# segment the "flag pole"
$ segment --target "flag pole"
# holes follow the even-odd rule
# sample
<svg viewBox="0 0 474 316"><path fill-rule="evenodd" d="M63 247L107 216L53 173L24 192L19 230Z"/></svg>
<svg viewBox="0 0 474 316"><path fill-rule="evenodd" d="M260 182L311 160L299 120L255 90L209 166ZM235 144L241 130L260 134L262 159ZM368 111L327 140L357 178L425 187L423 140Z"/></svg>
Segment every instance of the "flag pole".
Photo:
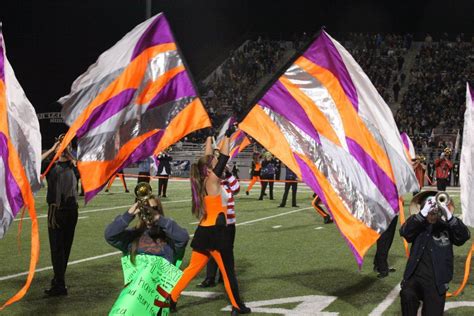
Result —
<svg viewBox="0 0 474 316"><path fill-rule="evenodd" d="M145 15L146 19L149 19L151 17L152 11L152 0L146 0L145 7Z"/></svg>

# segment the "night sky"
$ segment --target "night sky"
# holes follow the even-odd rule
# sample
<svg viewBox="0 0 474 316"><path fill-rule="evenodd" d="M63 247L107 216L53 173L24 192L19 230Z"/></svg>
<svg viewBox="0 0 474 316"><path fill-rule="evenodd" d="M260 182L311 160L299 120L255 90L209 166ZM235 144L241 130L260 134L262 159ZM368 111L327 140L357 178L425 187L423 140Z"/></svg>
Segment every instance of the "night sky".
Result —
<svg viewBox="0 0 474 316"><path fill-rule="evenodd" d="M239 45L244 38L257 34L264 34L276 38L289 38L296 32L314 33L324 25L329 33L336 37L348 32L412 32L422 38L427 31L435 36L445 31L456 33L464 32L468 39L474 32L474 0L440 1L366 1L332 0L324 1L211 0L207 1L191 0L153 0L152 13L165 12L192 73L196 80L202 79L225 59L230 50ZM110 47L136 25L145 20L145 0L51 0L47 1L33 0L0 0L0 18L2 22L8 57L24 90L38 112L56 111L54 101L68 93L73 80L87 69L103 51Z"/></svg>

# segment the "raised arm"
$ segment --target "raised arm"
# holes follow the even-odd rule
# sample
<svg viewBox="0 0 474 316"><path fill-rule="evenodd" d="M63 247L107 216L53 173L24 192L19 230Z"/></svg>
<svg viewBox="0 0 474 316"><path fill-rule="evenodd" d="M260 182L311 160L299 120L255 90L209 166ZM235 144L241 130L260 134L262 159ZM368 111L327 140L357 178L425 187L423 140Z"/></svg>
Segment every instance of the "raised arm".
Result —
<svg viewBox="0 0 474 316"><path fill-rule="evenodd" d="M54 153L56 149L59 145L60 144L58 140L51 148L43 153L41 159L43 160L47 159L50 155Z"/></svg>
<svg viewBox="0 0 474 316"><path fill-rule="evenodd" d="M128 226L135 216L135 214L139 212L139 210L136 203L131 206L129 210L123 214L116 217L112 223L108 225L105 231L104 236L107 242L114 247L120 250L124 253L128 253L128 249L129 245L133 240L135 238L135 234L134 230L127 230Z"/></svg>

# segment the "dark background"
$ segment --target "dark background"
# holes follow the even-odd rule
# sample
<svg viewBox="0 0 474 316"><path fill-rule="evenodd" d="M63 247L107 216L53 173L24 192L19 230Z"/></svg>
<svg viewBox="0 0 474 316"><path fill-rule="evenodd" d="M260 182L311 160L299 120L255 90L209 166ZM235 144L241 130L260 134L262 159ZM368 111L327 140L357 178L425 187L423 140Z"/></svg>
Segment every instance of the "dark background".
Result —
<svg viewBox="0 0 474 316"><path fill-rule="evenodd" d="M289 39L297 32L315 33L323 24L337 40L349 32L412 32L416 39L423 39L427 32L433 35L435 41L442 32L458 33L463 32L468 40L474 33L474 0L428 1L365 1L335 0L319 1L281 0L152 0L152 15L164 11L193 75L197 81L202 79L225 59L230 50L241 44L243 38L260 34L274 38ZM145 0L50 0L46 1L32 0L0 0L0 18L2 22L8 57L25 92L38 112L47 112L60 110L53 102L67 93L73 80L95 62L100 53L110 47L136 25L145 19Z"/></svg>

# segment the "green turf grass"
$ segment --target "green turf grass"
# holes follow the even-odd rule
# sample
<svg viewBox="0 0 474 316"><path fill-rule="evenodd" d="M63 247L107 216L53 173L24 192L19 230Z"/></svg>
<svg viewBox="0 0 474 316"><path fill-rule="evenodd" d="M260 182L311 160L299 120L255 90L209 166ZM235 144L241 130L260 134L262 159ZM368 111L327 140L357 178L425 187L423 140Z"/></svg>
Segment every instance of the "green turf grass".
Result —
<svg viewBox="0 0 474 316"><path fill-rule="evenodd" d="M401 280L406 261L402 242L397 232L389 257L389 263L398 270L385 279L379 280L371 268L375 247L366 255L364 267L359 271L355 260L334 224L324 225L322 219L311 207L311 191L302 185L299 186L298 208L278 208L282 193L282 187L276 187L275 200L257 201L260 188L257 184L248 197L244 193L245 183L241 194L236 197L237 223L253 222L238 226L235 244L236 269L242 296L246 301L256 301L308 295L321 295L338 297L323 311L338 313L342 315L368 315ZM37 272L29 292L22 300L3 311L5 315L106 315L122 289L122 274L119 254L68 266L66 277L69 293L68 297L50 298L44 297L43 290L49 286L52 270ZM70 262L118 251L106 243L103 237L104 230L114 217L126 211L134 198L132 193L124 194L118 178L110 193L102 192L85 207L81 201L79 219L71 255ZM20 252L16 240L18 222L14 223L4 239L0 241L0 278L27 270L29 262L30 221L24 219ZM169 182L168 197L163 199L165 214L174 219L192 234L195 229L197 220L191 216L189 182ZM178 303L179 315L223 315L228 313L220 310L230 304L221 285L204 291L218 292L223 294L213 299L186 296L182 296ZM37 268L51 267L46 221L44 217L39 219L41 254ZM455 247L455 276L451 286L454 291L462 279L465 258L472 241L468 241L463 247ZM0 300L3 302L23 286L26 275L6 280L0 280ZM464 292L457 298L447 301L474 301L474 293L471 277ZM46 215L45 188L36 197L38 215ZM451 309L449 315L474 315L474 307ZM398 297L384 314L389 315L400 315L400 303ZM190 285L186 291L203 291L195 286L204 279L204 271ZM268 307L292 309L299 303L287 303ZM191 250L188 246L182 268L187 266ZM262 219L291 211L296 212L266 219ZM459 211L459 195L453 194ZM128 184L132 190L136 182L130 180ZM152 184L156 192L157 183Z"/></svg>

